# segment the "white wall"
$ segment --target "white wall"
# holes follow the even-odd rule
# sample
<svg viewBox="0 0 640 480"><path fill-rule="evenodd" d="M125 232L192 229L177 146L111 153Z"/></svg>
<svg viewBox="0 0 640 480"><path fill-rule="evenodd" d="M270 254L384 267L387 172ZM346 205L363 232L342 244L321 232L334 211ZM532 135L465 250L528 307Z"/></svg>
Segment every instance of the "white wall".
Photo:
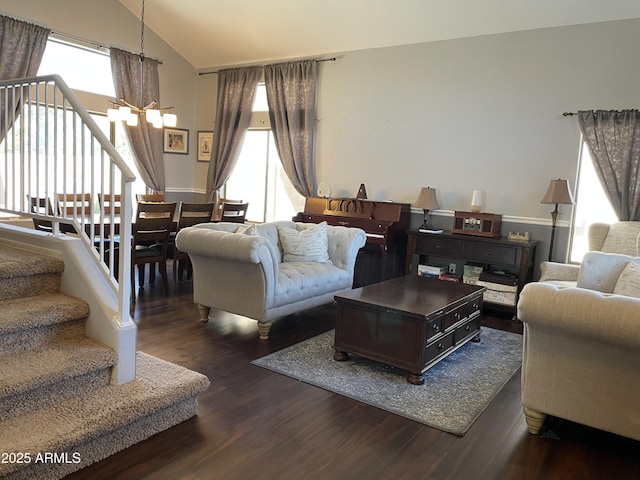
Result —
<svg viewBox="0 0 640 480"><path fill-rule="evenodd" d="M567 178L575 185L580 135L576 117L562 117L561 112L600 108L609 109L640 107L640 57L636 54L640 39L640 20L634 20L522 32L399 47L367 50L338 55L337 62L321 62L317 167L318 181L330 183L334 195L355 195L359 184L365 182L369 199L414 202L421 185L437 188L442 209L467 211L473 189L484 189L486 197L485 211L507 215L550 220L550 206L539 203L551 178Z"/></svg>
<svg viewBox="0 0 640 480"><path fill-rule="evenodd" d="M82 39L117 47L136 53L140 51L140 20L116 0L3 0L0 4L0 14L27 21L50 28L55 32L74 36ZM196 156L195 110L196 96L196 70L145 25L145 55L159 60L163 63L159 67L161 106L174 106L178 119L178 128L188 129L190 133L189 155L164 154L167 191L181 192L185 191L192 192L194 183ZM105 112L109 105L105 102L103 106ZM148 4L147 9L154 7Z"/></svg>

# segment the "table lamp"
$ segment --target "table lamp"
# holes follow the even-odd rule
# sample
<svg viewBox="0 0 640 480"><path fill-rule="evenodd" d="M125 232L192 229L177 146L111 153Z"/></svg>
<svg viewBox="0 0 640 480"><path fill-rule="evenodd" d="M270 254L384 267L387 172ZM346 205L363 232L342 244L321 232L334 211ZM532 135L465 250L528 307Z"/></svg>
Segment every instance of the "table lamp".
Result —
<svg viewBox="0 0 640 480"><path fill-rule="evenodd" d="M552 262L552 257L557 219L559 215L558 204L574 204L575 202L569 187L568 180L556 179L558 180L551 180L547 191L540 203L545 204L555 204L555 209L551 212L552 220L552 228L548 260Z"/></svg>
<svg viewBox="0 0 640 480"><path fill-rule="evenodd" d="M423 223L420 227L421 230L435 230L430 224L428 220L429 211L432 210L439 209L440 207L437 198L435 189L430 187L422 187L417 199L414 203L414 207L421 208L424 210L424 219Z"/></svg>

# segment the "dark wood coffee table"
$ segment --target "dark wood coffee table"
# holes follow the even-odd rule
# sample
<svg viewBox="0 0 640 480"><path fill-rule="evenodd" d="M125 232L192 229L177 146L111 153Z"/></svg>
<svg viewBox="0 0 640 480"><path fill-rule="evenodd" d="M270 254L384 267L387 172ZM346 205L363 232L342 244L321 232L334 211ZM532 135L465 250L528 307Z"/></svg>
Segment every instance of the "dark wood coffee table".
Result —
<svg viewBox="0 0 640 480"><path fill-rule="evenodd" d="M418 385L424 383L423 373L431 367L470 340L479 341L483 291L485 287L421 277L417 275L409 275L355 289L335 296L337 304L337 314L334 349L334 360L343 361L349 359L349 353L407 370L409 374L408 382Z"/></svg>

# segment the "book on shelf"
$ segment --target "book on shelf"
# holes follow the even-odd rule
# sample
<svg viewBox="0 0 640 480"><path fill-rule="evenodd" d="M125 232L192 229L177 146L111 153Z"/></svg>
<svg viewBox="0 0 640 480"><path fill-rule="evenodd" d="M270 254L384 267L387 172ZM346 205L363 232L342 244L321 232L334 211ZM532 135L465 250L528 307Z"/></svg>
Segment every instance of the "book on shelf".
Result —
<svg viewBox="0 0 640 480"><path fill-rule="evenodd" d="M463 280L462 276L451 273L443 273L438 276L439 280L458 282L462 282Z"/></svg>
<svg viewBox="0 0 640 480"><path fill-rule="evenodd" d="M448 267L444 266L437 266L424 264L420 264L418 267L418 274L428 274L435 275L436 277L440 275L448 272Z"/></svg>

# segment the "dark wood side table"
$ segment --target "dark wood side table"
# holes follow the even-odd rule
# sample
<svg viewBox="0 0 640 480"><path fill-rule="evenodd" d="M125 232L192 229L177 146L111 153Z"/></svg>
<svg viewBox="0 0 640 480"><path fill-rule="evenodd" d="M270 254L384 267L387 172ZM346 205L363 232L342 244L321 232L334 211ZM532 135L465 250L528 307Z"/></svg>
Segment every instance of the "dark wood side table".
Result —
<svg viewBox="0 0 640 480"><path fill-rule="evenodd" d="M455 282L449 282L412 275L408 275L344 292L335 296L337 311L334 350L334 360L346 361L350 353L409 371L408 382L422 385L424 372L470 340L479 341L483 287Z"/></svg>
<svg viewBox="0 0 640 480"><path fill-rule="evenodd" d="M497 268L517 274L518 278L518 294L526 284L532 281L535 252L539 241L513 241L504 237L498 238L479 237L470 235L455 234L448 232L437 234L422 233L417 231L408 231L408 237L406 267L407 274L412 272L412 259L415 254L428 258L429 256L487 264ZM484 306L496 308L504 308L515 313L516 308L486 301Z"/></svg>

